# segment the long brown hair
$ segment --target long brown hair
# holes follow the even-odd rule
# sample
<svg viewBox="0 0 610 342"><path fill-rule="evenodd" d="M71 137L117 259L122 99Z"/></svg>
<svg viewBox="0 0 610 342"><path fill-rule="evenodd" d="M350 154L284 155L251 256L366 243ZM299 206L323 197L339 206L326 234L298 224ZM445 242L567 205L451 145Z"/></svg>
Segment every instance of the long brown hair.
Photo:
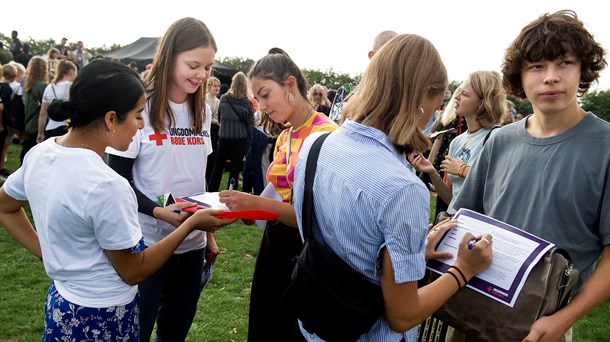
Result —
<svg viewBox="0 0 610 342"><path fill-rule="evenodd" d="M152 95L149 113L151 125L155 131L164 132L168 129L165 124L166 117L170 119L169 127L175 126L176 120L169 104L169 91L176 55L196 48L212 46L217 52L217 45L210 31L202 21L194 18L187 17L178 20L171 25L159 42L156 53L153 59L153 65L145 79L148 89L152 88ZM205 82L192 94L188 94L188 105L194 118L194 130L202 131L205 118L205 101L207 89L207 82Z"/></svg>
<svg viewBox="0 0 610 342"><path fill-rule="evenodd" d="M43 57L39 56L33 56L29 63L27 67L26 78L24 83L23 90L25 93L29 93L37 82L40 81L44 82L46 84L48 80L48 63Z"/></svg>

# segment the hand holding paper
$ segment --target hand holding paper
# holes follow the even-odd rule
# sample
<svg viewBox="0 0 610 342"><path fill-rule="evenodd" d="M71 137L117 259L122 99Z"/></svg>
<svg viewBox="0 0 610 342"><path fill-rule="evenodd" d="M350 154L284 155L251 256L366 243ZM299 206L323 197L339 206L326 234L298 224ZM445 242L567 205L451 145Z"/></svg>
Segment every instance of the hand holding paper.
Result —
<svg viewBox="0 0 610 342"><path fill-rule="evenodd" d="M177 203L183 206L182 210L186 211L195 212L208 208L217 209L222 209L214 215L220 219L232 219L252 220L273 220L277 219L278 215L274 213L266 211L248 209L254 207L254 201L258 196L232 190L227 191L202 193L190 196L185 196L180 198L176 198ZM190 206L184 205L185 200L194 205Z"/></svg>
<svg viewBox="0 0 610 342"><path fill-rule="evenodd" d="M227 210L227 206L220 202L218 192L207 192L198 194L176 198L176 202L191 202L193 205L189 207L183 207L182 210L191 212L195 212L201 209L208 208L218 209L222 209Z"/></svg>
<svg viewBox="0 0 610 342"><path fill-rule="evenodd" d="M426 261L436 259L449 259L455 256L450 252L445 251L443 252L436 251L436 247L439 242L444 236L447 231L457 226L457 221L445 219L433 227L431 227L426 238L426 242L425 257Z"/></svg>
<svg viewBox="0 0 610 342"><path fill-rule="evenodd" d="M219 193L219 202L224 205L230 210L233 211L250 210L256 207L256 201L258 198L258 196L243 192L232 190L224 190Z"/></svg>

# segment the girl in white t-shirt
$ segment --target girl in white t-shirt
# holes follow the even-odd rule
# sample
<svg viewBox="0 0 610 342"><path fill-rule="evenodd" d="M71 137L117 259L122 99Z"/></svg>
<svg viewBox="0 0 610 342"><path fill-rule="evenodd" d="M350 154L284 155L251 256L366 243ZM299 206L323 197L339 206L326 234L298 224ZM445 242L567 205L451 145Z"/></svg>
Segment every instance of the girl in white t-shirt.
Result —
<svg viewBox="0 0 610 342"><path fill-rule="evenodd" d="M470 74L468 79L464 81L455 98L455 113L464 117L467 123L468 130L451 141L448 154L442 162L441 169L447 176L444 181L431 162L420 153L410 156L410 161L417 171L428 173L436 191L445 203L449 203L447 211L453 215L459 208L453 208L453 201L456 197L472 165L477 161L486 141L491 135L495 125L499 125L505 110L506 96L502 86L501 76L496 71L477 71Z"/></svg>
<svg viewBox="0 0 610 342"><path fill-rule="evenodd" d="M69 97L69 89L73 81L77 74L77 68L75 64L70 61L61 59L58 63L55 74L55 78L51 83L47 85L43 94L38 123L38 129L37 144L51 137L64 135L67 131L67 121L56 121L48 118L47 110L51 102L56 99L68 101Z"/></svg>
<svg viewBox="0 0 610 342"><path fill-rule="evenodd" d="M45 271L52 280L46 299L43 341L78 340L139 340L138 320L139 306L138 284L162 266L172 253L191 232L200 229L212 232L235 220L217 219L215 210L202 210L193 215L164 239L147 250L138 221L136 196L128 182L105 164L102 158L107 146L123 151L127 149L134 135L143 125L142 111L145 103L144 87L137 74L125 65L108 61L96 61L83 69L72 85L70 101L56 101L49 106L48 113L55 120L70 119L71 130L65 136L49 139L31 149L25 158L22 166L10 176L0 189L0 224L25 248L44 262ZM28 220L22 207L29 201L36 230Z"/></svg>
<svg viewBox="0 0 610 342"><path fill-rule="evenodd" d="M192 18L183 18L173 23L159 43L153 65L145 80L147 88L147 101L142 115L145 119L144 128L137 133L128 149L124 152L113 149L108 150L108 165L126 178L133 187L138 199L139 220L147 246L154 246L185 220L189 214L172 212L181 202L165 206L164 195L170 193L175 197L182 197L206 191L205 177L207 165L207 157L212 151L210 135L211 112L205 101L206 81L210 76L217 48L213 36L202 21ZM201 292L205 269L208 273L219 252L212 234L197 231L190 234L163 267L139 287L142 298L140 313L141 340L149 341L155 322L157 326L156 335L158 340L169 341L184 341L196 313Z"/></svg>

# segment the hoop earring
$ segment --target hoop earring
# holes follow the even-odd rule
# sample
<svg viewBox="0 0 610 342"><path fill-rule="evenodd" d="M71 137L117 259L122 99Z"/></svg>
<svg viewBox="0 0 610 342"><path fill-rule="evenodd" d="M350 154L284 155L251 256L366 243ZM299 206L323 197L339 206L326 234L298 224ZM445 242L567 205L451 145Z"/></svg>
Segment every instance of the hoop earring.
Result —
<svg viewBox="0 0 610 342"><path fill-rule="evenodd" d="M112 135L109 134L110 130L109 128L106 132L107 136L107 137L112 138L114 137L116 132L114 128L112 130Z"/></svg>
<svg viewBox="0 0 610 342"><path fill-rule="evenodd" d="M418 120L421 118L424 113L424 111L422 107L419 108L421 113L419 114L418 115Z"/></svg>

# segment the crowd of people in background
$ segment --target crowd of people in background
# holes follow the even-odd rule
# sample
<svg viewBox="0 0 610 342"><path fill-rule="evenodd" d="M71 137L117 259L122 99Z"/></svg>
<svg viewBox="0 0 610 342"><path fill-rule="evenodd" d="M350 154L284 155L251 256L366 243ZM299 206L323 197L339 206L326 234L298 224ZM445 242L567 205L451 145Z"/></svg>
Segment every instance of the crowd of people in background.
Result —
<svg viewBox="0 0 610 342"><path fill-rule="evenodd" d="M158 340L184 341L193 322L199 299L219 251L213 231L234 221L217 219L212 211L194 216L182 210L192 203L174 203L163 197L169 193L179 197L201 192L218 192L220 202L232 210L266 210L279 216L265 225L253 275L248 332L248 341L320 341L280 300L291 281L293 261L303 247L301 218L304 167L313 136L331 131L320 156L314 191L318 223L317 234L343 259L384 290L386 313L360 341L416 341L416 326L455 293L454 278L458 289L492 262L493 236L466 236L484 241L471 251L462 239L454 266L465 282L449 271L430 286L435 293L418 287L427 259L444 257L430 251L439 235L456 226L447 220L428 231L430 193L436 195L436 210L454 214L461 208L470 208L544 236L569 251L582 277L576 297L561 313L536 321L526 341L537 341L540 336L568 337L572 324L609 297L610 258L606 195L609 191L608 124L581 109L575 98L585 93L606 65L603 51L571 10L543 15L524 29L507 51L502 71L475 70L457 88L449 91L446 69L433 43L417 35L383 31L376 36L368 56L371 60L360 81L334 90L318 83L311 85L287 52L274 46L246 73L238 71L227 85L211 75L217 49L213 35L201 20L186 17L175 22L160 40L153 62L140 72L136 63L92 55L80 40L71 49L65 36L43 56L33 56L14 30L8 48L0 41L0 115L15 98L23 102L23 128L11 127L2 120L0 174L6 185L0 190L0 219L5 227L30 253L53 262L45 267L52 280L45 309L45 337L60 339L72 333L69 320L54 320L52 309L68 311L63 296L83 310L74 319L90 319L114 336L149 340L155 327ZM39 211L33 215L38 229L46 234L38 244L33 227L16 214L35 194L27 182L46 189L35 175L49 176L52 164L65 171L80 158L91 163L82 168L91 184L106 184L100 179L110 177L126 195L124 203L130 212L99 211L100 217L90 217L75 209L69 213L88 233L89 244L100 244L80 261L87 268L73 272L64 260L54 260L54 234L72 234L51 225L65 223L61 217ZM81 286L94 264L101 267L110 287L117 288L118 298L107 292L103 318L94 318L95 294ZM21 143L20 168L12 174L6 167L7 150L13 142ZM583 181L569 160L585 166L584 149L595 155L595 170ZM120 238L108 235L112 228L100 215L118 217L129 229ZM508 95L531 101L535 112L524 119ZM578 236L575 247L563 234L547 230L546 212L552 212L551 226L571 230L568 236ZM147 249L150 260L142 272L129 271ZM129 315L111 319L111 305L121 305ZM571 151L570 158L549 159L560 148ZM531 187L522 174L549 185ZM87 332L87 325L71 327L76 337ZM562 186L567 172L578 186ZM62 201L46 194L33 204L43 208L45 198ZM565 211L560 200L578 198ZM88 183L75 182L82 193L89 193ZM540 171L550 164L557 166L543 176ZM580 208L586 202L595 201L593 210ZM112 207L112 199L101 195L99 200ZM455 331L446 340L457 341L461 332ZM78 251L65 247L68 254L78 259ZM394 187L379 192L389 182ZM528 214L515 219L515 212ZM98 257L105 250L109 259Z"/></svg>
<svg viewBox="0 0 610 342"><path fill-rule="evenodd" d="M66 124L59 124L48 119L45 108L53 99L58 98L56 93L59 87L60 97L67 97L69 86L80 69L96 59L105 59L101 54L94 55L88 51L82 41L77 41L71 50L67 38L64 37L41 57L47 61L47 80L40 80L49 86L48 91L56 90L55 93L45 95L45 102L36 91L31 98L41 105L38 109L31 103L28 118L39 121L39 126L35 131L31 126L24 132L15 132L9 127L4 139L5 143L2 152L6 155L6 150L12 141L24 144L24 155L30 149L33 143L38 143L47 138L65 133ZM208 96L208 102L213 110L212 127L211 131L213 151L210 157L210 164L218 165L217 176L213 179L214 166L209 167L206 172L206 181L211 190L218 191L220 186L216 184L223 171L231 170L230 179L234 179L240 184L245 184L246 191L259 195L266 184L266 169L272 159L269 154L276 137L262 131L260 124L257 132L253 130L254 124L244 128L248 133L244 143L237 147L223 148L223 154L220 161L216 163L220 125L218 113L218 104ZM316 111L332 117L335 122L339 122L340 114L332 113L333 108L341 108L345 97L345 88L337 90L318 84L313 84L307 90L307 98ZM29 50L29 44L20 42L17 31L12 31L10 47L6 50L0 41L0 65L10 64L27 68L33 56ZM210 78L209 91L214 91L214 96L218 102L222 96L229 91L231 84L221 83L219 78ZM524 115L517 112L513 102L506 100L506 112L501 121L502 125L520 120ZM397 34L392 31L385 31L376 37L375 46L379 46ZM153 64L147 64L143 71L138 70L137 63L132 60L127 62L128 66L140 74L145 79ZM437 110L425 128L425 132L430 135L432 125L441 112ZM227 138L228 128L233 123L228 123L223 131L224 146L229 142L235 142L235 137ZM4 179L11 173L3 166L4 160L0 164L0 178ZM259 110L252 110L248 117L261 119ZM28 142L27 134L38 134L37 140ZM248 97L253 106L256 106L256 101L251 93ZM27 73L23 72L19 82L25 83ZM343 95L339 101L335 103L335 97L338 91ZM75 71L70 75L63 75L66 68ZM451 134L442 134L438 139L447 139ZM111 58L116 62L122 62L117 58ZM261 172L257 172L260 164ZM225 120L231 121L225 115ZM263 143L266 136L267 143ZM233 154L230 158L227 153ZM231 163L232 159L238 162ZM457 136L463 131L459 130ZM369 53L369 58L374 55ZM445 154L435 155L439 157ZM261 160L257 160L260 154ZM251 155L250 159L245 157Z"/></svg>

